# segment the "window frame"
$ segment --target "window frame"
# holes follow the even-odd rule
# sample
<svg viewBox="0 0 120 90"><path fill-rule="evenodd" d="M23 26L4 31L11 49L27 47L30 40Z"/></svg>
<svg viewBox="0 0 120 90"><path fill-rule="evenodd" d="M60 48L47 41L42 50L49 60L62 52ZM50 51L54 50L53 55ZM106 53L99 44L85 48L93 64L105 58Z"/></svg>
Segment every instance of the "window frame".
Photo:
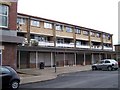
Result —
<svg viewBox="0 0 120 90"><path fill-rule="evenodd" d="M44 22L44 28L48 29L52 29L53 28L52 23L48 22Z"/></svg>
<svg viewBox="0 0 120 90"><path fill-rule="evenodd" d="M94 32L90 32L90 36L93 37L95 37L96 33Z"/></svg>
<svg viewBox="0 0 120 90"><path fill-rule="evenodd" d="M82 34L88 36L89 34L89 32L85 30L84 31L83 29ZM85 32L86 32L86 33L85 34Z"/></svg>
<svg viewBox="0 0 120 90"><path fill-rule="evenodd" d="M63 31L63 25L57 24L56 23L55 28L57 31ZM59 29L58 27L59 25Z"/></svg>
<svg viewBox="0 0 120 90"><path fill-rule="evenodd" d="M99 38L101 37L101 34L100 33L96 33L96 37Z"/></svg>
<svg viewBox="0 0 120 90"><path fill-rule="evenodd" d="M75 30L76 35L77 34L81 34L81 29L77 28Z"/></svg>
<svg viewBox="0 0 120 90"><path fill-rule="evenodd" d="M64 38L57 38L56 42L59 44L64 44Z"/></svg>
<svg viewBox="0 0 120 90"><path fill-rule="evenodd" d="M3 19L1 18L6 17L7 18L6 21L7 19L6 26L1 25L4 23L2 22L0 22L1 23L0 27L4 28L8 28L9 18L9 6L4 4L0 4L1 8L3 7L1 6L4 6L8 9L6 10L7 14L5 15L6 14L2 14L2 10L0 15L1 19ZM1 21L2 21L2 20L1 20Z"/></svg>
<svg viewBox="0 0 120 90"><path fill-rule="evenodd" d="M72 27L66 26L66 32L70 33L74 32L73 31Z"/></svg>
<svg viewBox="0 0 120 90"><path fill-rule="evenodd" d="M26 19L22 17L18 17L17 20L17 24L21 24L25 25L26 21ZM20 19L20 23L19 20L18 19Z"/></svg>
<svg viewBox="0 0 120 90"><path fill-rule="evenodd" d="M39 20L35 20L31 19L30 24L32 26L36 27L40 27L40 21Z"/></svg>

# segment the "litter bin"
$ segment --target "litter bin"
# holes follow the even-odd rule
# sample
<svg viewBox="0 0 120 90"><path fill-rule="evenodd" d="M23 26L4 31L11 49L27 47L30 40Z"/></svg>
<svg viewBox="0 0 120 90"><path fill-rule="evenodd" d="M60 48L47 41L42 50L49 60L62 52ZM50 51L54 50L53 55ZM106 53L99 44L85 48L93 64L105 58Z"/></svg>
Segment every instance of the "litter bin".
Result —
<svg viewBox="0 0 120 90"><path fill-rule="evenodd" d="M39 68L42 69L44 69L44 62L40 62Z"/></svg>

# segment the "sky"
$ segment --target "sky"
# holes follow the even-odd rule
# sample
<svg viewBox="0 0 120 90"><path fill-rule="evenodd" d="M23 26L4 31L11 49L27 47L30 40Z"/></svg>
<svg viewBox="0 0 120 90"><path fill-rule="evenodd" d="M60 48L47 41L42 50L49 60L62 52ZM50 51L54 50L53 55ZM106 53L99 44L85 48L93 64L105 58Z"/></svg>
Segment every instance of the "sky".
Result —
<svg viewBox="0 0 120 90"><path fill-rule="evenodd" d="M18 0L18 12L21 13L28 14L34 16L42 17L43 18L50 19L58 21L67 23L81 26L94 29L97 30L105 32L112 34L113 34L113 45L118 44L118 3L120 0Z"/></svg>

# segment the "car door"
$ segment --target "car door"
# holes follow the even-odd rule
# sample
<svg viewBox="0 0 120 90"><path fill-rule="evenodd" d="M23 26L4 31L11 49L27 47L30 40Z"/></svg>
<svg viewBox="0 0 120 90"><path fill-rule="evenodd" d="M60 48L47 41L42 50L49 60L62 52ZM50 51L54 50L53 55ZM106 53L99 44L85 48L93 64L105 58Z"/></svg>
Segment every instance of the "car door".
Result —
<svg viewBox="0 0 120 90"><path fill-rule="evenodd" d="M98 69L102 69L102 68L104 65L104 61L100 61L100 63L98 65Z"/></svg>
<svg viewBox="0 0 120 90"><path fill-rule="evenodd" d="M1 73L2 81L2 85L3 87L7 85L8 87L10 79L12 78L11 73L7 68L1 68L2 74Z"/></svg>
<svg viewBox="0 0 120 90"><path fill-rule="evenodd" d="M104 68L107 69L107 68L110 64L110 62L111 61L107 60L105 62Z"/></svg>

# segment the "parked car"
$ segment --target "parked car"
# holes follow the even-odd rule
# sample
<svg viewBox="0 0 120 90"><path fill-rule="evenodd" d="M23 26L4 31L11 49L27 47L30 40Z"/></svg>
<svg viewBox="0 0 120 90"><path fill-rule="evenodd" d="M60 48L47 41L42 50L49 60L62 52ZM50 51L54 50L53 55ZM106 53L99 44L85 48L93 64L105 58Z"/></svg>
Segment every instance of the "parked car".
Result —
<svg viewBox="0 0 120 90"><path fill-rule="evenodd" d="M109 70L109 71L113 70L117 70L118 68L118 62L116 60L112 59L106 59L102 60L99 60L101 61L97 63L92 65L92 70Z"/></svg>
<svg viewBox="0 0 120 90"><path fill-rule="evenodd" d="M17 73L14 69L8 66L0 66L0 72L1 70L0 74L1 72L0 77L1 79L2 77L2 89L6 88L10 88L7 90L13 89L11 90L15 90L18 89L20 81L20 78Z"/></svg>

